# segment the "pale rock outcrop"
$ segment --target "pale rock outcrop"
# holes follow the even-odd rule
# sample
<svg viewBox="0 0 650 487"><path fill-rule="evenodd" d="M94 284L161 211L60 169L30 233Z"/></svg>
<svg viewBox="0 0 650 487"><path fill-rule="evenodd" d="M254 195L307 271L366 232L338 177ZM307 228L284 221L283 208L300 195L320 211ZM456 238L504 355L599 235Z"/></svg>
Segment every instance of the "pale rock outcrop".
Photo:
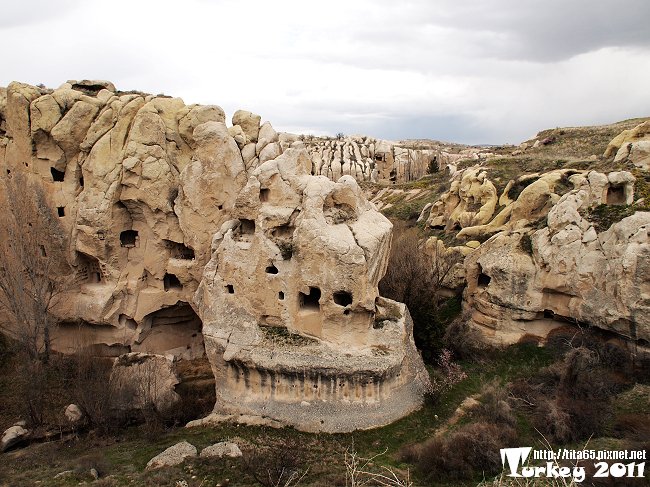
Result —
<svg viewBox="0 0 650 487"><path fill-rule="evenodd" d="M241 457L242 453L239 447L236 443L230 442L220 442L205 448L201 451L199 456L202 458L220 458L225 457L234 458Z"/></svg>
<svg viewBox="0 0 650 487"><path fill-rule="evenodd" d="M79 423L84 418L84 414L82 410L75 404L70 404L64 409L64 414L66 418L70 423L75 424Z"/></svg>
<svg viewBox="0 0 650 487"><path fill-rule="evenodd" d="M28 430L23 426L17 424L10 427L4 431L0 440L0 451L4 452L21 442L28 438L30 434L29 430Z"/></svg>
<svg viewBox="0 0 650 487"><path fill-rule="evenodd" d="M260 116L245 110L238 110L233 114L232 121L232 125L241 127L242 130L246 137L246 143L257 143L259 134L261 118Z"/></svg>
<svg viewBox="0 0 650 487"><path fill-rule="evenodd" d="M472 314L472 321L488 340L501 344L514 343L528 334L543 340L555 329L566 325L570 321L586 323L611 332L627 340L648 342L650 338L650 212L638 212L613 224L609 229L599 232L587 217L591 208L601 204L609 205L624 204L633 199L633 176L624 172L605 174L592 172L570 176L575 189L564 195L548 213L548 226L534 232L524 231L502 232L490 239L467 257L465 264L468 285L465 292L465 305Z"/></svg>
<svg viewBox="0 0 650 487"><path fill-rule="evenodd" d="M188 458L192 458L197 456L197 448L186 441L182 441L168 448L153 458L147 463L146 470L151 470L165 467L178 465L184 462Z"/></svg>
<svg viewBox="0 0 650 487"><path fill-rule="evenodd" d="M312 174L325 176L335 181L344 175L350 175L358 181L401 183L416 180L433 171L443 170L454 171L456 162L462 159L479 159L483 150L474 148L456 149L459 153L452 153L449 148L440 143L417 144L405 142L399 142L356 136L340 138L301 136L300 140L290 134L284 134L280 142L286 148L298 142L306 148L312 161Z"/></svg>
<svg viewBox="0 0 650 487"><path fill-rule="evenodd" d="M385 272L392 225L364 197L354 178L363 174L352 170L351 159L375 157L364 144L341 148L335 180L312 176L313 162L299 141L278 133L257 115L240 110L233 115L233 127L226 127L224 110L216 106L185 105L179 98L118 91L108 81L68 81L54 91L15 82L0 91L0 192L24 179L50 208L57 230L39 244L65 288L53 308L52 348L70 354L87 348L92 354L116 357L112 377L117 407L138 408L153 400L161 409L177 401L175 368L181 360L209 359L219 382L216 410L262 422L280 421L310 430L345 431L388 423L419 407L428 378L412 341L410 317L403 306L379 298L376 285ZM251 389L234 376L234 372L251 373L257 382ZM397 159L412 165L413 154L396 151ZM310 385L301 392L289 386L295 381ZM269 373L279 378L270 396Z"/></svg>
<svg viewBox="0 0 650 487"><path fill-rule="evenodd" d="M367 202L353 177L343 176L338 182L310 175L311 161L305 150L289 148L277 159L263 163L252 173L237 199L231 215L237 219L224 224L213 240L213 252L194 300L202 311L206 348L217 379L217 402L214 413L227 414L235 412L269 417L309 431L348 431L387 423L420 406L427 378L411 337L411 323L405 308L396 303L379 301L377 286L386 269L392 224ZM393 311L388 317L385 308Z"/></svg>
<svg viewBox="0 0 650 487"><path fill-rule="evenodd" d="M611 141L605 151L604 157L610 157L614 154L614 162L628 160L636 166L644 170L650 170L650 121L646 121L631 129L625 130Z"/></svg>
<svg viewBox="0 0 650 487"><path fill-rule="evenodd" d="M66 352L90 345L99 354L118 355L128 350L163 354L170 352L187 359L204 356L200 319L190 304L209 256L212 235L227 218L235 196L247 179L241 151L226 129L224 111L217 106L185 106L181 99L115 91L113 84L102 81L70 81L53 91L16 83L0 91L0 158L3 184L12 184L12 174L18 170L43 190L58 219L69 252L66 259L56 265L70 282L65 296L54 310L59 322L53 342L55 349Z"/></svg>
<svg viewBox="0 0 650 487"><path fill-rule="evenodd" d="M455 174L452 179L450 190L441 197L431 208L427 222L427 226L451 229L455 228L459 229L479 225L486 224L492 217L498 201L497 191L493 183L488 179L486 171L477 166Z"/></svg>

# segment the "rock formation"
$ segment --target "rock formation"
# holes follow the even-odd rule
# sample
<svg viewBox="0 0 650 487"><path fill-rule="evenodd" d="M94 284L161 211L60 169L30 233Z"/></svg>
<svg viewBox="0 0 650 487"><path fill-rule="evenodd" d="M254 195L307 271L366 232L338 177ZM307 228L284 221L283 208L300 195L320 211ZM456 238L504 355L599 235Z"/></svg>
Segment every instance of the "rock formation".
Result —
<svg viewBox="0 0 650 487"><path fill-rule="evenodd" d="M217 381L217 412L258 414L311 430L342 431L385 424L419 407L428 378L412 341L411 322L405 307L378 297L377 284L385 270L392 225L366 201L353 177L330 173L332 180L315 175L309 154L250 112L237 111L228 128L223 110L216 106L185 105L181 99L119 91L106 81L69 81L54 91L14 82L0 92L0 157L2 188L7 189L26 181L21 191L0 191L4 200L13 194L24 201L8 201L17 221L38 226L40 219L24 218L14 210L42 193L45 204L38 210L54 219L56 231L35 243L42 258L51 261L61 290L52 309L56 323L51 336L52 349L69 353L88 348L100 355L119 356L113 375L122 377L153 363L168 390L162 401L174 402L174 379L169 360L191 360L208 355Z"/></svg>
<svg viewBox="0 0 650 487"><path fill-rule="evenodd" d="M297 136L289 134L282 134L281 143L286 146L292 143L301 142L307 150L312 161L312 174L325 176L335 181L345 174L354 177L358 182L365 181L395 183L402 183L416 180L427 174L446 168L454 169L456 160L469 158L476 159L488 157L483 149L437 143L396 142L359 136L331 138L325 137Z"/></svg>
<svg viewBox="0 0 650 487"><path fill-rule="evenodd" d="M650 274L648 268L650 253L650 213L647 198L648 175L642 159L643 145L648 133L648 121L614 138L605 153L610 165L630 169L605 173L587 169L553 169L546 172L524 173L509 181L500 192L493 181L505 172L498 165L481 163L449 173L449 188L435 202L425 205L418 220L433 231L447 234L448 247L438 237L430 237L425 248L434 259L455 252L466 256L463 265L457 265L443 284L452 290L465 281L464 306L472 324L489 341L495 344L510 344L526 338L544 343L548 338L574 325L592 326L629 347L649 353ZM394 191L379 193L374 198L394 198Z"/></svg>
<svg viewBox="0 0 650 487"><path fill-rule="evenodd" d="M611 141L604 154L604 157L610 157L614 155L614 162L629 160L637 167L647 171L650 171L650 121L646 121L629 130L625 130Z"/></svg>
<svg viewBox="0 0 650 487"><path fill-rule="evenodd" d="M640 210L603 230L590 220L590 210L599 205L607 212L615 205L623 205L633 200L633 175L625 172L615 172L608 175L592 171L585 174L576 174L570 177L575 189L562 196L548 213L547 226L532 232L525 228L495 235L467 258L465 264L468 285L465 294L466 305L472 314L472 320L490 341L503 344L515 342L527 335L545 339L555 328L582 323L600 328L637 344L646 346L650 341L650 212Z"/></svg>
<svg viewBox="0 0 650 487"><path fill-rule="evenodd" d="M379 298L377 286L386 269L392 224L367 202L354 178L345 176L335 183L324 177L310 176L311 161L304 151L290 148L277 158L257 166L237 198L231 215L238 219L226 222L213 239L213 255L195 299L202 312L204 337L217 382L217 413L225 414L237 411L255 415L266 415L312 431L345 431L389 422L418 407L427 378L412 340L410 319L404 306Z"/></svg>

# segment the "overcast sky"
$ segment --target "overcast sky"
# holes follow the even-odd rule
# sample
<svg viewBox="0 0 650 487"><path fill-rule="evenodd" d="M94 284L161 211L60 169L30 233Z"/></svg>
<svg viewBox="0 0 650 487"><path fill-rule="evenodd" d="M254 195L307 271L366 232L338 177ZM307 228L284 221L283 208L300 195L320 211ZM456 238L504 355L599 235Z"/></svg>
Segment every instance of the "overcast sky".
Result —
<svg viewBox="0 0 650 487"><path fill-rule="evenodd" d="M109 79L121 90L138 90L182 97L186 103L219 104L229 116L239 108L255 111L279 130L316 134L362 134L389 139L426 138L467 143L517 143L548 127L607 123L650 114L650 0L331 0L327 1L269 0L110 0L16 0L0 2L0 40L4 49L0 66L0 86L15 80L55 87L69 79Z"/></svg>

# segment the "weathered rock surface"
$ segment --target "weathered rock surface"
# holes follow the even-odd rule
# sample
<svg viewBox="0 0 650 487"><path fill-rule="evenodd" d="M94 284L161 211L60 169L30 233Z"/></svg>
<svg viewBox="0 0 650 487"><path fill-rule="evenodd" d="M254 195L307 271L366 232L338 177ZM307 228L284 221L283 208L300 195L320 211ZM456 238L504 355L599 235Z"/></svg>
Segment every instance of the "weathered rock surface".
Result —
<svg viewBox="0 0 650 487"><path fill-rule="evenodd" d="M191 444L186 441L182 441L168 448L161 453L151 459L147 464L146 469L151 470L164 467L178 465L184 462L188 458L197 457L197 449Z"/></svg>
<svg viewBox="0 0 650 487"><path fill-rule="evenodd" d="M314 137L304 136L300 137L284 134L280 143L286 148L293 144L306 148L312 161L311 174L322 175L336 181L342 176L347 175L354 177L359 182L364 181L402 183L415 180L434 171L442 170L455 171L455 163L461 159L478 159L489 156L483 149L450 147L440 143L417 144L405 142L396 142L357 136L341 138Z"/></svg>
<svg viewBox="0 0 650 487"><path fill-rule="evenodd" d="M4 452L29 437L30 433L26 428L20 425L15 425L10 427L4 431L0 440L0 451Z"/></svg>
<svg viewBox="0 0 650 487"><path fill-rule="evenodd" d="M598 231L595 223L589 220L590 209L600 205L605 209L632 202L634 176L625 172L615 172L608 175L593 171L569 177L575 189L562 196L548 213L547 226L532 232L523 228L499 233L483 244L465 260L468 285L465 294L465 305L472 314L472 321L490 341L501 344L515 342L525 336L533 336L543 340L555 329L571 323L585 323L613 333L634 343L648 343L650 339L650 212L639 211L611 225L608 229Z"/></svg>
<svg viewBox="0 0 650 487"><path fill-rule="evenodd" d="M200 458L218 458L227 457L234 458L241 457L242 453L238 445L234 443L230 442L220 442L203 449L200 453Z"/></svg>
<svg viewBox="0 0 650 487"><path fill-rule="evenodd" d="M202 313L207 352L214 367L217 384L216 413L227 414L237 412L274 418L308 431L345 431L387 423L420 406L426 374L412 340L410 319L404 306L379 299L377 285L386 269L392 224L367 202L354 178L345 175L336 183L324 177L310 176L311 161L304 151L289 148L280 157L264 163L254 170L237 198L232 215L238 219L226 222L213 239L213 253L195 299ZM395 311L389 318L382 307Z"/></svg>
<svg viewBox="0 0 650 487"><path fill-rule="evenodd" d="M50 241L39 242L41 251L52 261L65 291L54 307L53 348L66 354L87 348L97 355L117 356L112 377L117 402L136 408L151 400L162 406L176 401L174 363L208 356L219 382L216 412L262 416L312 430L340 431L383 424L402 416L422 404L422 388L412 380L417 375L427 376L412 341L408 312L397 304L380 301L376 287L385 270L392 225L367 202L354 178L333 172L328 177L314 176L311 156L251 112L237 111L228 128L223 110L216 106L185 105L181 99L118 91L107 81L69 81L53 91L14 82L0 92L0 177L3 189L23 177L41 190L59 228ZM153 379L157 393L142 396L136 389L150 386ZM310 383L299 392L294 380ZM394 309L392 316L383 318L381 309ZM53 241L64 250L59 254L52 252ZM310 411L299 403L313 403Z"/></svg>
<svg viewBox="0 0 650 487"><path fill-rule="evenodd" d="M604 157L610 157L614 154L614 161L620 161L629 160L636 166L644 170L650 170L650 120L640 124L632 129L624 131L612 140L604 153Z"/></svg>

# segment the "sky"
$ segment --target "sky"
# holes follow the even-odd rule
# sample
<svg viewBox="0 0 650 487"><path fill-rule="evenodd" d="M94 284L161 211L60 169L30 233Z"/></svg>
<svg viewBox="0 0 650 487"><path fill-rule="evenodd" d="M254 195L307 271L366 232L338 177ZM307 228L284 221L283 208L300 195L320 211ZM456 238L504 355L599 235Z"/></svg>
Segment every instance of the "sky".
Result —
<svg viewBox="0 0 650 487"><path fill-rule="evenodd" d="M215 104L223 107L229 119L237 108L253 111L272 123L276 130L317 135L360 134L392 140L422 138L473 144L518 143L549 127L605 124L650 114L650 0L334 0L322 1L272 0L128 0L1 0L0 5L0 41L4 47L0 70L0 87L18 81L55 87L70 79L108 79L120 90L137 90L181 97L186 103Z"/></svg>

